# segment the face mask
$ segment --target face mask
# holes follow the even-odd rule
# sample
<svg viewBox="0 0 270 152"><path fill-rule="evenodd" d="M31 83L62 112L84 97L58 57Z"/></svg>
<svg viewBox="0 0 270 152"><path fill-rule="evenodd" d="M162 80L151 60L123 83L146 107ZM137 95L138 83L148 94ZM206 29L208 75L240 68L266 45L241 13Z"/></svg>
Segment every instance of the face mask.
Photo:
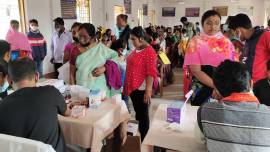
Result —
<svg viewBox="0 0 270 152"><path fill-rule="evenodd" d="M36 26L30 26L31 30L33 31L37 31L38 29L38 27Z"/></svg>
<svg viewBox="0 0 270 152"><path fill-rule="evenodd" d="M61 29L59 28L54 29L58 32L60 32Z"/></svg>
<svg viewBox="0 0 270 152"><path fill-rule="evenodd" d="M241 32L239 32L236 37L240 42L241 40Z"/></svg>
<svg viewBox="0 0 270 152"><path fill-rule="evenodd" d="M124 49L121 54L124 56L127 56L127 51L128 50Z"/></svg>
<svg viewBox="0 0 270 152"><path fill-rule="evenodd" d="M83 43L79 42L82 47L88 47L90 44L90 42L86 43Z"/></svg>
<svg viewBox="0 0 270 152"><path fill-rule="evenodd" d="M0 93L5 92L9 86L9 83L5 80L4 84L2 85L4 86L0 86Z"/></svg>
<svg viewBox="0 0 270 152"><path fill-rule="evenodd" d="M223 26L223 30L226 32L229 31L228 24L224 24Z"/></svg>
<svg viewBox="0 0 270 152"><path fill-rule="evenodd" d="M78 44L79 40L77 37L76 37L73 37L74 42L77 42Z"/></svg>

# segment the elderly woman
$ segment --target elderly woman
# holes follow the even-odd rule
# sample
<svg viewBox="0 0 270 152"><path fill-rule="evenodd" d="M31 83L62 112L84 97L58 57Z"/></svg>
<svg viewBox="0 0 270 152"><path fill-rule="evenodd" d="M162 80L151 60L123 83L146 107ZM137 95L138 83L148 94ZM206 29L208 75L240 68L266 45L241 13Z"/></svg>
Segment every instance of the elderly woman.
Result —
<svg viewBox="0 0 270 152"><path fill-rule="evenodd" d="M112 92L113 87L109 88L111 87L107 85L107 76L105 76L106 70L106 66L108 61L113 61L116 63L118 62L118 56L117 52L114 51L104 45L104 44L95 42L96 37L95 33L96 33L94 25L87 23L85 23L80 26L78 34L79 42L80 44L78 48L79 48L80 52L76 58L76 84L87 87L88 88L92 90L97 90L106 91L107 97L110 97L114 94L111 94ZM114 65L118 68L117 64ZM121 75L120 77L119 76L121 82ZM116 74L112 76L113 78ZM119 85L121 88L120 84ZM117 90L119 89L114 89Z"/></svg>
<svg viewBox="0 0 270 152"><path fill-rule="evenodd" d="M189 68L193 76L192 81L191 88L194 92L193 97L192 95L191 101L192 105L200 105L203 103L208 101L212 94L214 86L213 84L212 75L215 67L216 67L223 61L227 59L234 60L234 47L230 40L223 35L220 31L220 27L221 17L219 13L213 10L209 10L203 14L201 22L203 27L203 32L199 35L192 38L190 42L186 51L185 57L184 66Z"/></svg>

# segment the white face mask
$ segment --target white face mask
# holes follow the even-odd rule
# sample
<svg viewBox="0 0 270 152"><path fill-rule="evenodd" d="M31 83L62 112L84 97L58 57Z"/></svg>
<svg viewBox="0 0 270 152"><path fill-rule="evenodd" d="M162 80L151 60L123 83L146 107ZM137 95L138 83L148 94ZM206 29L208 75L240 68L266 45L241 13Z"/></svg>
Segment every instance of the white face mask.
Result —
<svg viewBox="0 0 270 152"><path fill-rule="evenodd" d="M127 56L127 49L124 49L121 54L125 57Z"/></svg>
<svg viewBox="0 0 270 152"><path fill-rule="evenodd" d="M61 29L59 28L54 29L58 32L60 32Z"/></svg>
<svg viewBox="0 0 270 152"><path fill-rule="evenodd" d="M31 30L33 31L37 31L38 30L38 26L30 26Z"/></svg>
<svg viewBox="0 0 270 152"><path fill-rule="evenodd" d="M223 26L223 30L226 32L230 30L229 29L228 24L224 24Z"/></svg>

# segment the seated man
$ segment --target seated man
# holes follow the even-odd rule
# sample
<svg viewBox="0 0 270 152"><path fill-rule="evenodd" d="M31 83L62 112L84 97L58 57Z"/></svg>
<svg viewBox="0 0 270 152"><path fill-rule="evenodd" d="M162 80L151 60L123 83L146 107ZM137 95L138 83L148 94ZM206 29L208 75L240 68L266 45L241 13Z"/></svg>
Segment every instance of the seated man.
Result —
<svg viewBox="0 0 270 152"><path fill-rule="evenodd" d="M236 62L226 60L218 66L214 74L213 81L216 88L215 92L222 98L218 103L207 103L201 106L198 112L198 123L206 138L208 151L211 152L235 152L246 151L255 152L270 151L270 142L269 138L270 134L270 108L259 103L258 99L251 93L251 78L248 71L245 68L243 64Z"/></svg>
<svg viewBox="0 0 270 152"><path fill-rule="evenodd" d="M270 106L270 59L267 63L267 65L268 77L264 79L260 80L259 81L255 83L254 88L254 90L253 90L256 97L259 99L260 103L264 104L268 106Z"/></svg>
<svg viewBox="0 0 270 152"><path fill-rule="evenodd" d="M51 145L58 152L65 152L66 150L64 139L58 122L58 114L64 115L66 116L70 114L70 109L66 105L65 101L60 92L55 88L51 86L40 87L36 87L36 83L38 79L35 62L27 58L24 58L17 61L13 61L9 63L8 70L8 80L12 86L15 92L5 98L0 105L0 133L10 135L26 138L43 142Z"/></svg>

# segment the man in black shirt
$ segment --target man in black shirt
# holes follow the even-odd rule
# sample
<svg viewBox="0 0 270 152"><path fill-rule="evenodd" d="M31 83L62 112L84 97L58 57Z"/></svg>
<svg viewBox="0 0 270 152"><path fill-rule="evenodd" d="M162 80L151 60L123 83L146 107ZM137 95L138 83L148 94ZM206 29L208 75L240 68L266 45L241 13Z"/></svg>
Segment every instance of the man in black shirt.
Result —
<svg viewBox="0 0 270 152"><path fill-rule="evenodd" d="M270 59L267 63L267 65L268 77L264 79L260 80L259 81L255 83L254 88L254 90L253 90L256 97L259 99L260 103L264 104L268 106L270 106Z"/></svg>
<svg viewBox="0 0 270 152"><path fill-rule="evenodd" d="M0 105L0 133L5 134L26 138L43 142L52 145L54 149L58 152L65 152L66 150L64 139L58 122L58 114L64 115L66 116L70 114L70 109L66 105L65 101L60 92L55 88L50 86L40 87L36 87L36 83L38 79L38 75L36 71L36 67L34 61L27 58L24 58L17 61L13 61L9 63L8 71L9 81L13 88L15 92L5 98Z"/></svg>

